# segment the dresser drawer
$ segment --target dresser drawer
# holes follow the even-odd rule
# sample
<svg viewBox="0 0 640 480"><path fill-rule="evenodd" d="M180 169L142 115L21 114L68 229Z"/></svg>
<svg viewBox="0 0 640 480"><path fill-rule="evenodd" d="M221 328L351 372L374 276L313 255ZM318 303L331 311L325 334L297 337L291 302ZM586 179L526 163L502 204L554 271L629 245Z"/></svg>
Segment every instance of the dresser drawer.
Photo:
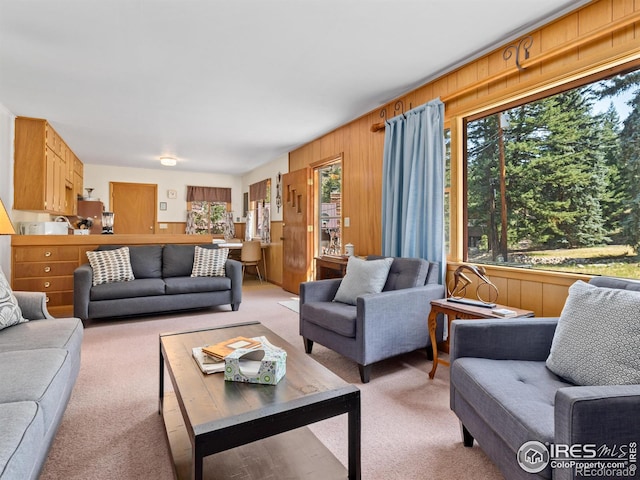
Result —
<svg viewBox="0 0 640 480"><path fill-rule="evenodd" d="M33 247L14 247L14 260L17 262L32 262L55 261L78 261L78 247L72 246L35 246Z"/></svg>
<svg viewBox="0 0 640 480"><path fill-rule="evenodd" d="M58 292L68 290L73 290L74 283L73 276L63 276L59 277L48 277L26 278L18 278L14 279L14 284L13 286L14 290L50 292Z"/></svg>
<svg viewBox="0 0 640 480"><path fill-rule="evenodd" d="M23 262L15 264L13 273L15 279L22 278L57 276L64 276L73 275L74 270L77 268L78 263L73 261L59 262L55 262Z"/></svg>
<svg viewBox="0 0 640 480"><path fill-rule="evenodd" d="M62 306L73 305L73 291L65 291L61 292L46 292L46 301L48 307L53 306Z"/></svg>

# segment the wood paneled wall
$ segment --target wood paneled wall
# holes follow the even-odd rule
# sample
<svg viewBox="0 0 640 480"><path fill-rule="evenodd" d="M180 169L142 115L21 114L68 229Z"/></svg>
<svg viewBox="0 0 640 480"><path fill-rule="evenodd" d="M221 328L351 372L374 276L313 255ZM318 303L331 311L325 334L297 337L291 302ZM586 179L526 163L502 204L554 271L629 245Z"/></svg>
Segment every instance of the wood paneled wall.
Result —
<svg viewBox="0 0 640 480"><path fill-rule="evenodd" d="M446 122L452 129L452 224L450 262L456 262L462 259L462 117L503 105L602 71L619 69L622 65L640 64L640 0L599 0L585 6L530 33L533 40L529 58L522 61L523 72L515 66L515 54L508 60L503 60L504 45L494 51L451 72L289 153L290 171L304 168L325 158L343 154L343 217L350 217L350 227L344 227L344 243L354 243L357 256L381 252L381 191L384 130L372 132L371 127L382 122L381 113L385 111L388 118L439 97L444 101ZM566 289L577 277L530 271L525 276L514 269L499 269L491 271L491 277L501 285L501 295L506 295L510 305L533 309L538 315L558 313L566 297ZM524 296L516 292L528 292Z"/></svg>

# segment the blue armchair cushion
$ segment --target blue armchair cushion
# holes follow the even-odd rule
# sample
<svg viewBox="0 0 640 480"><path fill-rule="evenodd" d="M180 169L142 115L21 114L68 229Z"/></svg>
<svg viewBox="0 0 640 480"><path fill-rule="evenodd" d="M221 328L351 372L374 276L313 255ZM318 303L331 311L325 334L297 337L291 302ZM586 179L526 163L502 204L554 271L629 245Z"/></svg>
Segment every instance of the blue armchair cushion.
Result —
<svg viewBox="0 0 640 480"><path fill-rule="evenodd" d="M619 385L640 384L640 357L637 352L640 341L640 292L594 286L578 280L569 289L569 294L561 314L546 364L551 371L577 385Z"/></svg>
<svg viewBox="0 0 640 480"><path fill-rule="evenodd" d="M357 307L355 306L339 302L309 302L303 305L303 310L305 321L312 323L343 336L351 338L355 338L356 334L356 327Z"/></svg>
<svg viewBox="0 0 640 480"><path fill-rule="evenodd" d="M345 276L343 279L334 298L334 301L352 305L356 305L357 297L365 294L376 293L380 293L386 283L390 268L394 258L384 258L377 260L364 260L353 256L348 259Z"/></svg>

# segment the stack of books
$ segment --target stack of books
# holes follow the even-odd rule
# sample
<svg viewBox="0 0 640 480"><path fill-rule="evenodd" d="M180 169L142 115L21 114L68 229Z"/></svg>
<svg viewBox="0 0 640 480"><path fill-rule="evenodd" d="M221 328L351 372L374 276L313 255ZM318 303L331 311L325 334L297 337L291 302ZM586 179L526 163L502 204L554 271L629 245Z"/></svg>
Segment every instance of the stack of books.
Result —
<svg viewBox="0 0 640 480"><path fill-rule="evenodd" d="M494 314L494 315L507 318L509 317L513 317L517 316L517 312L515 311L504 308L495 308L490 311Z"/></svg>
<svg viewBox="0 0 640 480"><path fill-rule="evenodd" d="M213 345L209 345L202 347L193 347L192 354L198 365L203 373L207 374L223 372L225 367L224 358L238 348L255 349L262 345L259 340L240 336L241 337L235 337Z"/></svg>

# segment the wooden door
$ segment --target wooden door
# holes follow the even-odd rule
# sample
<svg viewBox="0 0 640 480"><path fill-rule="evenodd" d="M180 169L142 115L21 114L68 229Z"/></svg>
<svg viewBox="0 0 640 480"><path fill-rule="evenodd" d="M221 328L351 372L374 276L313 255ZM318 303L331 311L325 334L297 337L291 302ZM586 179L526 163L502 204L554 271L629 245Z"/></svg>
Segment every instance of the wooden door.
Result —
<svg viewBox="0 0 640 480"><path fill-rule="evenodd" d="M113 230L115 234L154 234L156 222L157 184L124 183L120 182L110 182L110 204L111 210L114 214L114 226Z"/></svg>
<svg viewBox="0 0 640 480"><path fill-rule="evenodd" d="M309 184L310 178L310 170L305 168L283 175L282 180L283 212L283 277L282 286L284 290L297 294L299 293L299 283L311 280L312 216L312 188Z"/></svg>

